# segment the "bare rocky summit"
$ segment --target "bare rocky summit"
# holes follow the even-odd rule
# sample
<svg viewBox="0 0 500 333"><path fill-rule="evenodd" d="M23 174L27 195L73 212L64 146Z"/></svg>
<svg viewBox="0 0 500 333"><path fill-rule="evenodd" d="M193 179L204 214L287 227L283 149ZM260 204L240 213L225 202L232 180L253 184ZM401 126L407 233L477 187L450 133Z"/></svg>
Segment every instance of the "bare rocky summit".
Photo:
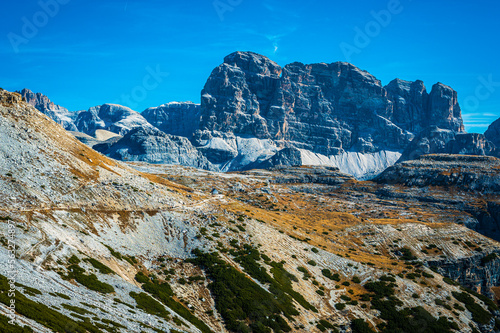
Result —
<svg viewBox="0 0 500 333"><path fill-rule="evenodd" d="M93 107L85 111L80 111L75 121L75 124L79 131L93 136L97 130L107 130L123 136L134 128L140 127L149 128L153 127L141 114L124 106L113 104L106 104L94 107Z"/></svg>
<svg viewBox="0 0 500 333"><path fill-rule="evenodd" d="M77 131L77 128L74 123L74 119L76 116L76 114L69 111L65 108L61 106L55 104L46 96L40 93L34 93L28 89L24 89L19 92L23 98L25 98L26 102L34 107L41 112L45 114L51 118L57 123L62 125L66 130L73 131Z"/></svg>

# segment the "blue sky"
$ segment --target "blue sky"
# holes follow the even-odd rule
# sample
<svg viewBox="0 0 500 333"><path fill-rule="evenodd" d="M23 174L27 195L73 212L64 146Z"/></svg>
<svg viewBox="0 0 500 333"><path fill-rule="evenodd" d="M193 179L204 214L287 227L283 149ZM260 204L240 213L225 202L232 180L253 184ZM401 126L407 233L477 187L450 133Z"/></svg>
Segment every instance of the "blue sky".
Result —
<svg viewBox="0 0 500 333"><path fill-rule="evenodd" d="M458 91L467 130L471 132L484 132L488 124L500 117L500 68L498 64L500 21L498 17L500 6L499 1L415 0L354 1L235 0L179 1L57 0L19 1L2 2L0 50L0 86L8 90L27 88L47 95L56 103L74 111L105 103L120 103L139 111L174 100L199 102L201 90L212 69L219 65L227 54L239 50L250 50L267 56L282 65L295 61L306 63L348 61L376 76L384 85L394 78L424 81L429 91L435 82L443 82Z"/></svg>

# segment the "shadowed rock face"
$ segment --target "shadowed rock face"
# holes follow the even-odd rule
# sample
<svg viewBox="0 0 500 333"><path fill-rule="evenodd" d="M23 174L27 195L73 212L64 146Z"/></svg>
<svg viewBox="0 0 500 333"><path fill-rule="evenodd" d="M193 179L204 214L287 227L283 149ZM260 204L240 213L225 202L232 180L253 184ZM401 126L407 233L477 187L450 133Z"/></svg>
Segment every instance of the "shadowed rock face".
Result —
<svg viewBox="0 0 500 333"><path fill-rule="evenodd" d="M195 148L192 145L187 138L169 135L164 133L153 127L149 128L139 127L132 130L122 138L116 142L112 142L95 146L95 149L110 157L121 160L128 161L141 161L150 163L173 164L189 166L203 169L214 170L214 168L208 160Z"/></svg>
<svg viewBox="0 0 500 333"><path fill-rule="evenodd" d="M260 114L271 105L274 92L280 80L281 67L265 57L250 52L246 53L237 52L226 57L223 64L214 69L207 81L202 92L201 103L202 114L200 128L225 132L253 135L259 138L269 138L270 134L265 121Z"/></svg>
<svg viewBox="0 0 500 333"><path fill-rule="evenodd" d="M202 92L200 129L193 138L199 146L202 140L218 132L273 140L278 147L293 147L310 151L328 156L340 154L346 151L356 151L362 153L371 153L383 150L403 150L418 132L430 125L435 125L454 132L463 132L463 125L456 92L449 87L439 83L428 94L422 81L409 82L396 79L384 88L373 75L345 62L311 64L293 63L282 68L266 57L250 52L236 52L226 57L223 64L214 69ZM221 164L225 161L214 161Z"/></svg>
<svg viewBox="0 0 500 333"><path fill-rule="evenodd" d="M199 127L200 110L200 106L201 105L189 102L172 102L160 106L146 109L141 114L148 122L165 133L191 138L196 129Z"/></svg>
<svg viewBox="0 0 500 333"><path fill-rule="evenodd" d="M452 89L452 88L441 83L438 83L433 86L431 93L429 95L429 99L428 114L430 118L429 123L429 127L434 125L444 129L449 129L458 132L463 132L464 128L461 114L461 110L457 98L457 92Z"/></svg>
<svg viewBox="0 0 500 333"><path fill-rule="evenodd" d="M422 81L418 80L413 82L396 79L385 86L389 97L394 102L392 121L399 126L414 133L418 133L430 126L436 126L456 132L463 132L464 130L460 107L457 100L457 92L448 86L438 83L433 86L431 92L428 93Z"/></svg>
<svg viewBox="0 0 500 333"><path fill-rule="evenodd" d="M500 260L499 253L493 252L497 255L492 260L484 263L485 254L479 254L473 257L456 260L445 259L428 262L429 266L437 268L437 272L452 279L473 290L476 290L485 295L493 299L492 287L498 286L500 279Z"/></svg>
<svg viewBox="0 0 500 333"><path fill-rule="evenodd" d="M492 142L496 147L500 147L500 118L499 118L490 125L487 130L484 134L486 138Z"/></svg>

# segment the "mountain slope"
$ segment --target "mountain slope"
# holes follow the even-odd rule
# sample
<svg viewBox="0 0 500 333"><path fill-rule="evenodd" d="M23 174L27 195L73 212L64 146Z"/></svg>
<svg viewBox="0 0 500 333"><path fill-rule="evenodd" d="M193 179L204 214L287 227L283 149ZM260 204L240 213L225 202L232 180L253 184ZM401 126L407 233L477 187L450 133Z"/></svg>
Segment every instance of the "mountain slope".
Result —
<svg viewBox="0 0 500 333"><path fill-rule="evenodd" d="M125 307L118 302L132 303L128 292L141 292L134 282L134 275L140 268L124 260L126 256L145 255L157 256L166 252L181 257L189 253L191 245L186 245L182 237L194 237L194 231L180 219L174 218L176 214L172 209L185 203L182 187L150 175L145 176L138 172L101 155L79 142L53 121L21 101L20 95L0 91L0 134L3 144L0 149L0 174L2 229L6 236L9 225L16 226L17 266L20 272L16 281L25 285L31 285L46 292L36 302L58 307L62 314L68 316L70 312L59 307L61 300L70 307L81 307L80 302L99 304L97 308L106 307L109 321L105 326L120 322L127 329L136 330L140 323L146 327L152 327L151 316L140 308L135 309L136 315L127 312ZM110 276L96 272L100 280L112 285L114 301L101 293L84 287L80 283L73 286L62 278L71 272L66 263L72 255L85 259L93 258L113 268L114 273ZM157 328L177 328L178 324L158 317L152 321L157 323ZM68 300L48 296L51 289L65 295L70 295ZM92 272L94 267L82 261L79 265L85 270ZM1 268L1 275L8 276L9 266L4 264ZM91 283L82 274L75 278L85 284ZM188 321L186 331L198 331ZM9 254L3 247L0 256L6 258ZM39 282L38 286L29 282L36 278ZM96 311L86 305L87 311ZM33 271L34 267L41 267L37 272ZM82 324L70 324L80 328Z"/></svg>
<svg viewBox="0 0 500 333"><path fill-rule="evenodd" d="M0 91L0 159L0 229L4 235L0 240L0 311L9 315L9 279L15 279L17 323L31 327L38 331L109 332L154 331L203 332L272 331L321 332L327 329L349 331L361 327L379 331L411 331L411 322L438 332L496 331L496 304L476 291L492 297L499 283L498 267L500 263L498 243L457 223L477 221L471 212L483 210L484 200L477 192L458 191L451 201L448 188L428 187L426 191L412 188L357 181L333 168L282 168L223 174L174 166L133 163L126 165L99 154L82 144L49 118L22 101L21 95ZM15 254L9 251L9 235L13 235L16 245ZM5 316L0 315L0 328L9 332L14 330L3 321ZM11 253L18 274L12 278ZM459 289L456 280L475 290Z"/></svg>

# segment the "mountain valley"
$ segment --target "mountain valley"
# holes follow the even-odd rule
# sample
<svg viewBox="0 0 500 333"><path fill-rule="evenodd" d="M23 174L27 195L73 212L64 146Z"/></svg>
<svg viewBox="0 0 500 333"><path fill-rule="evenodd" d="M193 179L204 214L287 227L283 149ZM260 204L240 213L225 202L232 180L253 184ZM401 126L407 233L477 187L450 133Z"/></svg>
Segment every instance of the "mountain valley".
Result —
<svg viewBox="0 0 500 333"><path fill-rule="evenodd" d="M84 145L59 124L23 100L22 95L1 90L0 95L0 227L2 231L0 254L0 281L2 285L0 327L5 332L209 332L499 332L500 314L496 300L500 299L500 197L500 159L490 156L432 154L384 167L385 171L370 180L359 180L331 165L309 166L295 163L292 159L305 157L304 147L289 147L265 168L220 173L214 156L232 156L219 149L198 149L187 139L179 141L186 128L174 134L161 133L159 122L149 128L128 124L112 136L115 127L106 125L88 134L106 147L106 155L122 154L119 162ZM172 158L178 165L186 155L206 164L183 167L164 162ZM15 289L15 314L10 311L9 289ZM271 140L265 137L236 139L240 153L243 141ZM153 165L148 158L132 158L146 154L160 157ZM180 108L188 112L203 112L203 103L200 111L196 107ZM123 138L135 141L137 146L125 146ZM17 327L8 323L9 316L15 316ZM460 131L460 121L450 123ZM278 69L269 63L271 74ZM176 106L162 108L171 112Z"/></svg>

